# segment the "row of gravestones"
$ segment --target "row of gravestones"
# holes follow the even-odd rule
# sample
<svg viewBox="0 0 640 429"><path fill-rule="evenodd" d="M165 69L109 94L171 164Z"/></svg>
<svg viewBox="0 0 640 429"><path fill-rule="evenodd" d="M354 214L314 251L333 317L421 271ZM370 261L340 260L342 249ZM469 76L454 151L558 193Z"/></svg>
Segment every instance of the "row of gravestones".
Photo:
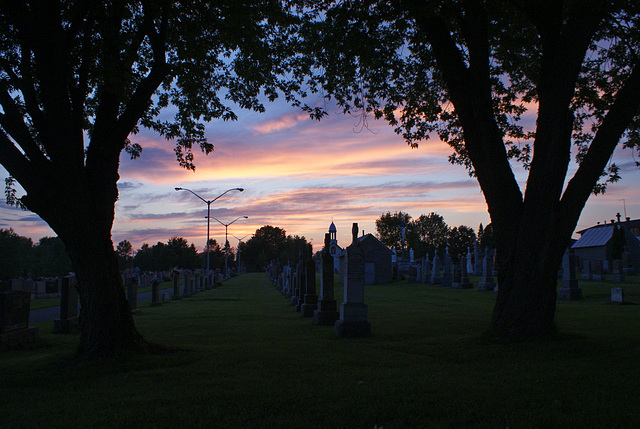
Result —
<svg viewBox="0 0 640 429"><path fill-rule="evenodd" d="M478 285L478 290L483 291L492 291L496 290L497 286L494 280L496 273L494 269L494 260L495 252L486 247L483 258L479 258L476 247L476 262L482 260L481 266L473 267L471 260L471 255L468 251L466 260L462 258L459 263L454 263L449 253L447 248L442 262L437 255L431 261L428 256L419 264L415 264L409 267L409 281L426 284L426 283L459 289L468 289L473 288L473 284L469 280L469 274L475 272L482 276Z"/></svg>
<svg viewBox="0 0 640 429"><path fill-rule="evenodd" d="M31 292L22 290L2 290L0 294L0 350L5 350L28 346L34 343L37 336L38 328L29 326ZM60 279L60 318L54 320L54 332L59 333L77 332L79 327L79 319L77 281L75 275L69 275ZM188 297L221 284L221 275L212 273L208 276L202 274L198 271L194 272L174 270L173 275L173 291L172 300ZM130 278L125 278L125 289L128 302L132 312L137 312L137 284ZM160 296L159 281L158 277L154 277L151 282L152 292L151 306L158 306L169 301L167 293ZM180 293L180 278L184 279L182 293Z"/></svg>
<svg viewBox="0 0 640 429"><path fill-rule="evenodd" d="M354 223L352 229L352 244L345 249L345 265L346 273L344 283L344 300L338 308L334 293L334 265L333 257L330 253L330 234L325 234L325 244L321 253L320 274L320 285L319 296L316 292L316 265L313 259L312 247L309 243L306 260L301 257L295 268L288 265L280 269L276 263L272 263L268 269L269 276L277 288L289 301L303 317L311 317L315 325L334 326L335 334L342 337L357 337L369 335L371 331L371 326L368 320L368 308L364 301L365 271L364 253L357 240L358 232L358 224Z"/></svg>

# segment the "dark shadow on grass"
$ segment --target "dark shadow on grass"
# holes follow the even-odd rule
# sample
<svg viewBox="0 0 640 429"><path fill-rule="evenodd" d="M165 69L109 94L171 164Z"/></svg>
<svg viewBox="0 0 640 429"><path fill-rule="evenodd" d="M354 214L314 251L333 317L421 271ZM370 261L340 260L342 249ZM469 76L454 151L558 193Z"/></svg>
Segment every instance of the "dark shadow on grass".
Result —
<svg viewBox="0 0 640 429"><path fill-rule="evenodd" d="M235 298L192 298L191 301L211 302L216 302L235 301L241 301L241 299Z"/></svg>

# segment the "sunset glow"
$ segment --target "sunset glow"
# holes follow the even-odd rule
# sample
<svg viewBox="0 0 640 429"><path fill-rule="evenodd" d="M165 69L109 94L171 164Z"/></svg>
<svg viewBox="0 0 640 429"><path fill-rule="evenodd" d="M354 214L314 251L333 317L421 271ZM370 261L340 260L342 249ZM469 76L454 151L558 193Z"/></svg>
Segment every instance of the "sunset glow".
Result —
<svg viewBox="0 0 640 429"><path fill-rule="evenodd" d="M120 193L112 235L114 243L127 239L138 249L144 243L165 242L173 236L184 237L201 251L206 241L206 204L187 192L175 192L174 187L188 188L209 200L230 188L243 187L245 191L226 194L211 206L211 215L225 223L241 216L249 216L229 226L230 245L236 247L239 241L233 236L248 239L260 226L271 225L283 228L287 234L305 236L318 250L331 221L337 225L339 245L350 243L351 224L358 221L361 231L375 233L375 220L385 213L403 211L414 217L432 212L441 214L449 226L467 225L477 230L478 225L490 223L483 196L477 183L462 167L449 164L447 158L452 149L437 139L421 142L419 149L411 149L385 122L370 120L368 129L358 125L359 118L335 113L319 122L281 103L267 105L267 114L240 112L238 122L208 124L207 135L216 148L210 155L195 153L196 173L180 169L175 159L172 144L153 134L144 132L131 138L144 147L141 159L131 160L124 153L121 158L119 189ZM640 217L640 174L629 152L619 149L613 159L621 166L622 182L611 185L605 196L591 197L578 224L578 230L614 218L617 212L635 219ZM35 214L8 207L3 202L0 206L0 228L12 228L19 234L31 237L35 241L42 237L56 235ZM211 220L211 237L224 243L224 226ZM527 175L514 167L522 189Z"/></svg>

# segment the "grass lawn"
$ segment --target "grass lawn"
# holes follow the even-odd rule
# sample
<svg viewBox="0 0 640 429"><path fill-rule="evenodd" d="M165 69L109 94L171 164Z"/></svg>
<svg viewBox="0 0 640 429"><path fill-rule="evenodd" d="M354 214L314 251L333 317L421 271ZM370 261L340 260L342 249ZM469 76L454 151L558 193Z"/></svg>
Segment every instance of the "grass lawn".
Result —
<svg viewBox="0 0 640 429"><path fill-rule="evenodd" d="M640 305L609 305L609 284L580 281L585 300L569 302L559 301L556 319L563 336L556 342L505 344L483 339L483 331L489 325L495 294L402 282L367 287L365 294L373 335L360 339L336 338L332 327L313 326L309 318L301 318L263 274L247 274L227 281L222 287L158 307L142 306L134 321L148 341L174 346L180 350L165 355L131 356L115 361L80 363L73 359L78 336L52 334L52 322L41 323L38 343L34 349L0 353L0 428L348 428L640 428ZM640 285L634 276L635 283L623 285L626 299L640 304Z"/></svg>

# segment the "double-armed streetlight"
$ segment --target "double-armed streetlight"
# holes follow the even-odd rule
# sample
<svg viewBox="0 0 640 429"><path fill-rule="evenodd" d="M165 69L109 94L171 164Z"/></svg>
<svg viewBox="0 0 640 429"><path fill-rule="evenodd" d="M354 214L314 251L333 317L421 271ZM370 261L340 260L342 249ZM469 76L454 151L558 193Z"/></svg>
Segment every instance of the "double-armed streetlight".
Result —
<svg viewBox="0 0 640 429"><path fill-rule="evenodd" d="M214 217L211 217L225 227L225 279L228 275L228 247L229 249L228 240L228 226L240 219L248 219L248 216L242 216L238 217L232 221L226 224Z"/></svg>
<svg viewBox="0 0 640 429"><path fill-rule="evenodd" d="M246 235L241 238L236 237L235 235L231 234L232 236L238 240L238 246L237 255L238 259L237 263L238 269L240 274L241 272L240 251L241 243L242 245L242 240L248 236L249 235Z"/></svg>
<svg viewBox="0 0 640 429"><path fill-rule="evenodd" d="M224 195L231 191L236 191L243 192L245 188L232 188L227 190L215 198L211 200L206 200L193 191L189 189L180 187L176 187L175 190L178 191L188 191L207 204L207 232L206 253L206 257L207 261L206 263L207 283L209 280L209 246L210 218L210 205L218 199Z"/></svg>

